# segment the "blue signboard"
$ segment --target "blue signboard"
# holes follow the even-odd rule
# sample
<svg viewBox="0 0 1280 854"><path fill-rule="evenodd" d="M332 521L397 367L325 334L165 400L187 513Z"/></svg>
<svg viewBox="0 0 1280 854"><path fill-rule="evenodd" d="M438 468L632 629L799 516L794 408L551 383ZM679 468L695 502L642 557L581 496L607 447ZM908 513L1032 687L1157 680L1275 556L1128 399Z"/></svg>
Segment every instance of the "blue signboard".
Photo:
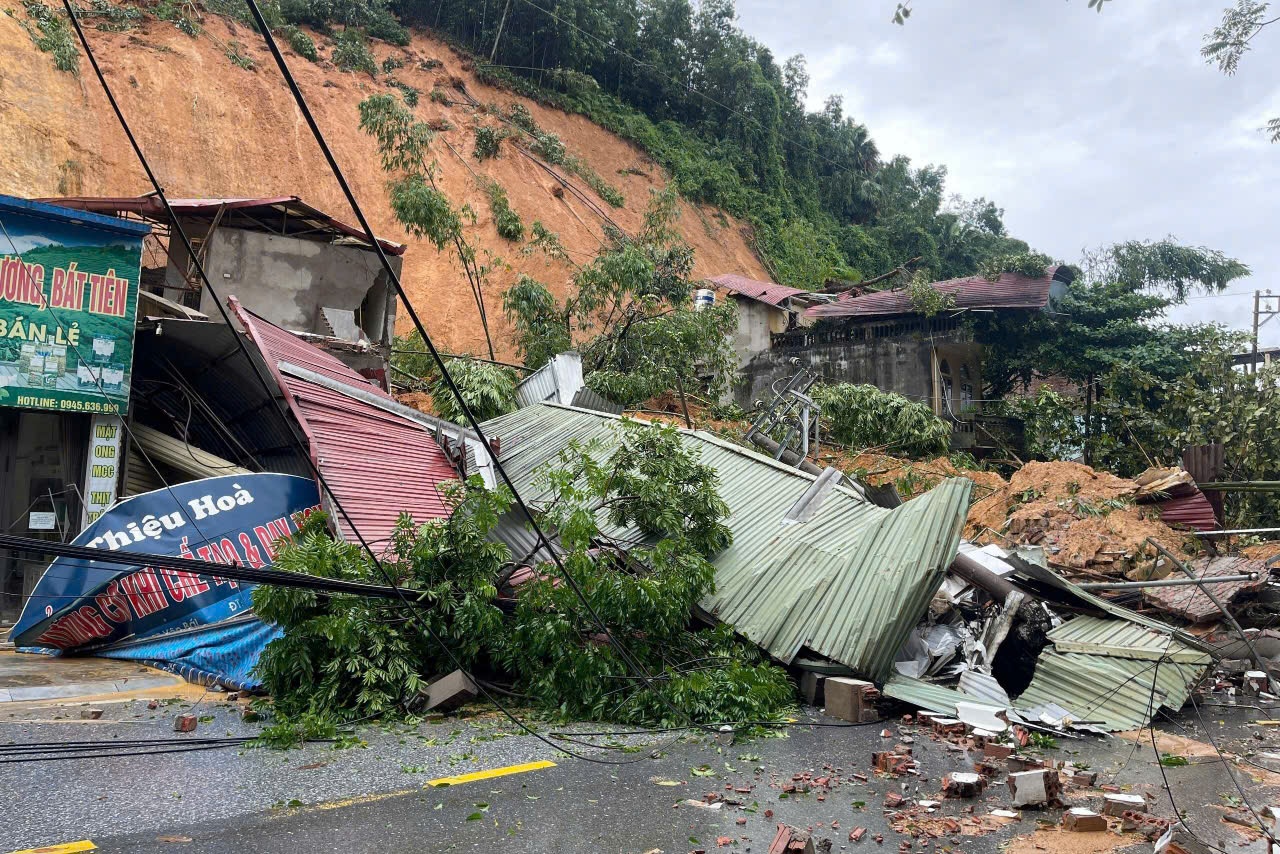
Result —
<svg viewBox="0 0 1280 854"><path fill-rule="evenodd" d="M51 564L35 588L10 636L18 647L57 652L88 652L108 656L152 658L124 652L148 647L144 642L172 641L153 648L208 647L212 635L205 631L245 616L251 607L250 585L217 576L216 571L198 575L188 571L59 557ZM295 534L303 517L320 508L318 490L313 480L288 475L260 473L221 476L190 482L128 498L111 508L73 540L75 545L111 551L123 550L256 567L271 566L278 542ZM243 626L228 636L243 636Z"/></svg>

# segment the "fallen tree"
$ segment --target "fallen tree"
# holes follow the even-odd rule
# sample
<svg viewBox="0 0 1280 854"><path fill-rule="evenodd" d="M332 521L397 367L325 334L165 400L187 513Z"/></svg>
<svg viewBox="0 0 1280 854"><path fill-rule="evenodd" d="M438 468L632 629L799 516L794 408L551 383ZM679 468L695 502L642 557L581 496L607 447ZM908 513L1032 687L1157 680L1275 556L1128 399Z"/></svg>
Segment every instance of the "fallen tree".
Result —
<svg viewBox="0 0 1280 854"><path fill-rule="evenodd" d="M695 629L689 624L696 602L713 587L714 570L707 558L731 543L715 472L680 442L674 428L623 421L619 445L607 457L591 446L569 445L540 479L545 491L535 511L562 549L561 565L530 559L514 562L508 549L490 537L512 500L504 491L488 491L476 478L451 490L452 518L419 526L404 516L381 562L409 598L430 600L432 608L409 610L360 598L265 586L254 590L257 613L282 628L282 636L269 645L257 668L281 718L339 721L407 715L432 677L462 667L503 683L558 717L660 725L771 720L792 705L794 695L785 673L726 629ZM331 578L381 580L378 568L361 546L334 540L319 520L308 523L293 541L282 544L276 567ZM520 571L509 616L500 607L498 581L512 576ZM626 539L605 535L604 524L628 531Z"/></svg>

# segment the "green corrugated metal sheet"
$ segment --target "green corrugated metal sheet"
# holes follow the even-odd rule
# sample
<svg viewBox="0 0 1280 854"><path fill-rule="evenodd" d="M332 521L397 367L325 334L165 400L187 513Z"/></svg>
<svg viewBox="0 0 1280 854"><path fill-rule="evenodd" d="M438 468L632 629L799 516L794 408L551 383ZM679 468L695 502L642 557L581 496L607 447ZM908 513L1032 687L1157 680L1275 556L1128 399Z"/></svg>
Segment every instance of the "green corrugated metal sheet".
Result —
<svg viewBox="0 0 1280 854"><path fill-rule="evenodd" d="M947 481L925 495L891 511L874 506L846 487L835 487L807 523L782 524L786 514L816 478L704 432L681 431L685 443L718 472L720 494L729 506L734 543L715 558L717 588L700 605L783 662L790 662L804 647L843 663L876 681L888 677L895 654L926 609L955 554L972 484L962 477ZM500 460L524 497L537 501L536 474L571 442L598 442L601 457L613 447L617 419L598 413L541 403L486 423L485 434L501 440ZM517 555L528 554L534 540L518 521L503 525L500 533ZM613 531L618 537L636 536L636 531Z"/></svg>
<svg viewBox="0 0 1280 854"><path fill-rule="evenodd" d="M1116 657L1152 661L1167 658L1181 663L1207 665L1213 660L1208 653L1182 643L1171 635L1172 630L1161 632L1123 620L1109 619L1085 615L1073 618L1050 632L1048 637L1058 652L1069 653L1104 654Z"/></svg>
<svg viewBox="0 0 1280 854"><path fill-rule="evenodd" d="M883 691L885 695L924 710L954 717L957 713L957 702L986 702L968 695L956 689L928 682L894 672L884 684Z"/></svg>
<svg viewBox="0 0 1280 854"><path fill-rule="evenodd" d="M1203 676L1207 668L1202 665L1058 652L1047 648L1039 657L1032 682L1015 703L1016 709L1025 710L1051 702L1069 710L1078 721L1096 721L1098 726L1109 731L1127 730L1145 726L1157 708L1179 709L1186 701L1192 688Z"/></svg>

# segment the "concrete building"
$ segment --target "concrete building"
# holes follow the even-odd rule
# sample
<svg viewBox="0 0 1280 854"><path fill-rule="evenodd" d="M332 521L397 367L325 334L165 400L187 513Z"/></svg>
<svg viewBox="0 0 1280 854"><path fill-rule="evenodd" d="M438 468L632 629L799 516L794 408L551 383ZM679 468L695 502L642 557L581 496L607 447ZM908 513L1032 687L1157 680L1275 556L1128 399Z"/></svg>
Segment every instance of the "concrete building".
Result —
<svg viewBox="0 0 1280 854"><path fill-rule="evenodd" d="M742 323L738 337L741 381L735 391L736 402L749 408L755 400L769 398L773 385L802 367L814 369L828 381L870 384L924 403L954 424L953 447L980 450L1005 443L1020 444L1020 425L985 415L982 397L983 341L976 340L966 315L976 312L1036 312L1045 310L1073 279L1069 267L1049 267L1041 278L1006 273L994 282L979 276L937 282L932 285L953 304L929 318L916 311L904 290L889 290L856 295L852 292L821 302L816 300L801 310L788 309L778 300L775 311L788 314L784 330L781 319L770 316L768 340L764 340L758 316ZM802 299L791 293L787 298L793 305Z"/></svg>
<svg viewBox="0 0 1280 854"><path fill-rule="evenodd" d="M267 320L295 332L331 352L365 376L377 379L384 387L397 307L395 293L374 249L359 230L291 196L248 199L170 199L170 203L209 278L222 296L236 296ZM204 291L196 267L180 240L168 233L172 227L157 196L129 198L65 198L45 200L57 205L151 222L165 243L145 256L142 289L220 321L222 317L210 294ZM398 275L405 246L379 240Z"/></svg>

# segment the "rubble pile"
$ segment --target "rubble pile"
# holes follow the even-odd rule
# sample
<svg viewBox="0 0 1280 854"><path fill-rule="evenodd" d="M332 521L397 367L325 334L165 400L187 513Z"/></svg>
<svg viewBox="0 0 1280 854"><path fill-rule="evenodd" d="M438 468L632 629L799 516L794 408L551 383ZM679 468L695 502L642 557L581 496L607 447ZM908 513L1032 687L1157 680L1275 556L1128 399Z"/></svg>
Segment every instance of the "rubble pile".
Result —
<svg viewBox="0 0 1280 854"><path fill-rule="evenodd" d="M1184 480L1170 475L1129 480L1073 462L1031 462L1016 471L1004 487L977 501L971 508L966 525L966 536L975 542L1007 545L1037 545L1044 549L1049 564L1070 576L1145 577L1155 567L1155 553L1143 547L1148 537L1183 555L1186 536L1163 523L1156 505L1138 502L1162 493L1161 487Z"/></svg>

